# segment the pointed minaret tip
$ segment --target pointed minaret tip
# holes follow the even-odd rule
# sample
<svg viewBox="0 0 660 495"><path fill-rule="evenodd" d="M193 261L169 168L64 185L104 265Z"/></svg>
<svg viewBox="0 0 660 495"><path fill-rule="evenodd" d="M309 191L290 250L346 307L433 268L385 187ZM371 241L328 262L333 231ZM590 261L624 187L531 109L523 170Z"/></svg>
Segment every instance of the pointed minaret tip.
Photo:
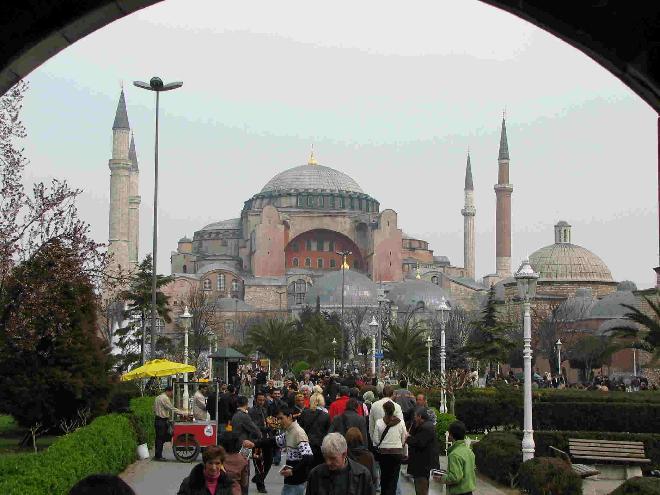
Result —
<svg viewBox="0 0 660 495"><path fill-rule="evenodd" d="M468 152L467 157L467 161L465 179L465 184L464 189L467 190L472 190L474 189L471 169L471 163L469 151Z"/></svg>
<svg viewBox="0 0 660 495"><path fill-rule="evenodd" d="M509 156L507 136L506 129L506 113L503 114L501 133L501 137L500 142L499 155L498 160L509 160Z"/></svg>
<svg viewBox="0 0 660 495"><path fill-rule="evenodd" d="M133 170L137 170L139 169L138 165L138 161L136 153L134 137L133 133L131 133L131 137L129 149L129 160L131 161L132 167Z"/></svg>
<svg viewBox="0 0 660 495"><path fill-rule="evenodd" d="M115 117L113 125L113 130L118 129L130 129L127 113L124 92L122 88L120 95L118 103Z"/></svg>

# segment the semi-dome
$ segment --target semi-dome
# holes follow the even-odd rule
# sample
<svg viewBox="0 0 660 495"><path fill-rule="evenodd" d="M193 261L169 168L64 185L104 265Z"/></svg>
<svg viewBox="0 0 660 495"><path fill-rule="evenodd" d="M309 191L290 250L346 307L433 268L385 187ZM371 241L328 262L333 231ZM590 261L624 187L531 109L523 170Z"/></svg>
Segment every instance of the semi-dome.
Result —
<svg viewBox="0 0 660 495"><path fill-rule="evenodd" d="M378 292L378 286L370 279L366 276L353 270L344 270L344 307L359 306L378 306L377 296ZM342 270L335 270L327 273L316 280L314 284L307 292L305 299L305 304L313 307L316 303L317 297L319 297L321 306L330 307L340 307L342 300Z"/></svg>
<svg viewBox="0 0 660 495"><path fill-rule="evenodd" d="M220 221L209 224L203 227L201 230L235 230L241 228L241 218L236 218L232 219L224 220Z"/></svg>
<svg viewBox="0 0 660 495"><path fill-rule="evenodd" d="M622 305L626 305L635 307L636 299L631 287L630 282L624 282L619 284L616 291L605 296L595 304L591 312L591 318L619 318L631 311Z"/></svg>
<svg viewBox="0 0 660 495"><path fill-rule="evenodd" d="M584 247L571 243L571 226L562 221L555 225L555 243L540 249L530 255L529 262L540 277L540 280L569 281L613 282L611 272L605 263L596 255Z"/></svg>
<svg viewBox="0 0 660 495"><path fill-rule="evenodd" d="M320 165L306 165L298 166L284 171L275 176L262 188L261 192L308 191L306 190L335 192L344 191L365 194L360 187L351 177L339 171L332 168Z"/></svg>
<svg viewBox="0 0 660 495"><path fill-rule="evenodd" d="M401 310L412 309L422 305L426 310L438 310L440 306L440 301L443 296L446 299L447 303L451 305L448 293L440 286L428 281L420 279L407 279L403 281L392 283L388 296L388 299Z"/></svg>
<svg viewBox="0 0 660 495"><path fill-rule="evenodd" d="M558 306L554 313L554 318L558 321L566 322L584 319L589 317L596 302L591 288L578 288L574 296L568 298Z"/></svg>

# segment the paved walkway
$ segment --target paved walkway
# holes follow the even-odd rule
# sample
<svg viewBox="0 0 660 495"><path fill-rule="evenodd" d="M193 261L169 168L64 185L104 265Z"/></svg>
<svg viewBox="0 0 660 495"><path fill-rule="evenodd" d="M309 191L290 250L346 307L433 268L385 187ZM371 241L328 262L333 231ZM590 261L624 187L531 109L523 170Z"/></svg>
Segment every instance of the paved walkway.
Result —
<svg viewBox="0 0 660 495"><path fill-rule="evenodd" d="M171 444L167 443L163 451L169 462L155 462L151 460L138 461L131 465L120 475L135 491L137 495L176 495L181 482L190 472L195 463L188 464L176 462L172 453ZM266 480L266 486L269 493L275 495L280 495L284 479L278 473L278 469L275 465L271 470ZM478 485L475 493L481 495L506 495L507 492L497 489L484 479L478 479ZM414 495L413 483L402 476L402 495ZM432 482L431 495L443 495L442 486ZM257 494L256 487L252 482L250 488L250 494ZM444 457L441 461L447 462ZM202 461L200 456L197 461Z"/></svg>

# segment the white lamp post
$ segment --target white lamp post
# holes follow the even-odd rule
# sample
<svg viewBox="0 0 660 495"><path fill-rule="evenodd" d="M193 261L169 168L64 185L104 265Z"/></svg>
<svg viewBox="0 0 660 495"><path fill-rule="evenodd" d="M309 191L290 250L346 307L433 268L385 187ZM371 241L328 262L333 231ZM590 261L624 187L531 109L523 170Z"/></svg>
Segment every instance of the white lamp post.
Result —
<svg viewBox="0 0 660 495"><path fill-rule="evenodd" d="M335 338L334 337L332 341L333 351L333 363L332 374L335 375L336 373L336 350L337 342Z"/></svg>
<svg viewBox="0 0 660 495"><path fill-rule="evenodd" d="M557 350L558 370L558 377L560 380L562 376L561 369L561 348L562 344L561 339L558 339L556 343Z"/></svg>
<svg viewBox="0 0 660 495"><path fill-rule="evenodd" d="M184 312L180 317L182 320L182 325L184 329L184 364L188 366L188 335L189 329L191 322L192 316L189 312L186 305ZM183 403L183 409L187 411L189 408L189 403L188 378L188 373L184 373Z"/></svg>
<svg viewBox="0 0 660 495"><path fill-rule="evenodd" d="M427 353L427 372L430 373L431 367L431 351L433 343L430 333L429 335L428 333L426 341Z"/></svg>
<svg viewBox="0 0 660 495"><path fill-rule="evenodd" d="M532 354L531 345L531 306L530 302L534 296L539 275L536 274L526 258L520 266L515 276L520 297L523 302L523 338L524 344L523 351L524 373L524 422L522 446L522 452L523 462L534 458L535 446L533 435L532 414L532 388L531 365Z"/></svg>
<svg viewBox="0 0 660 495"><path fill-rule="evenodd" d="M450 308L445 297L443 295L440 300L439 308L438 310L440 314L441 338L440 346L441 376L443 385L441 391L441 398L440 413L447 413L447 408L445 388L446 357L446 343L445 326Z"/></svg>
<svg viewBox="0 0 660 495"><path fill-rule="evenodd" d="M378 331L379 324L376 320L374 315L372 315L372 319L369 324L371 336L371 352L372 356L371 365L371 376L375 378L376 372L376 335Z"/></svg>

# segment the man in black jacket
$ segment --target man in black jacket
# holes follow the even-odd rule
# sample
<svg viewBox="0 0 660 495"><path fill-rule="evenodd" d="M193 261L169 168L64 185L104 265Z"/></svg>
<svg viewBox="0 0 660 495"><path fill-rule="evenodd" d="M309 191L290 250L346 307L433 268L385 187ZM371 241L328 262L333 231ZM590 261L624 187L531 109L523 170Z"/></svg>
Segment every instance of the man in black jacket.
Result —
<svg viewBox="0 0 660 495"><path fill-rule="evenodd" d="M304 409L299 418L298 422L308 435L309 441L314 457L313 468L323 462L323 457L321 451L321 446L323 439L328 432L330 425L329 415L322 407L318 407L314 410L308 409Z"/></svg>
<svg viewBox="0 0 660 495"><path fill-rule="evenodd" d="M255 467L255 474L251 481L256 482L257 488L259 493L266 493L265 483L265 479L272 465L273 459L273 450L271 444L264 444L255 455L253 460ZM254 406L248 410L248 414L260 430L262 434L262 438L266 438L272 433L265 420L269 416L266 404L266 399L264 393L258 392L255 397Z"/></svg>
<svg viewBox="0 0 660 495"><path fill-rule="evenodd" d="M341 433L344 437L349 428L354 427L358 428L361 432L364 443L364 447L367 447L367 424L365 418L359 415L357 411L361 404L354 398L347 400L345 412L333 418L329 430L330 433L335 432Z"/></svg>
<svg viewBox="0 0 660 495"><path fill-rule="evenodd" d="M253 441L261 440L262 436L261 431L252 419L248 413L248 399L244 396L238 396L237 401L238 407L232 418L232 431L237 435L240 444L247 439Z"/></svg>
<svg viewBox="0 0 660 495"><path fill-rule="evenodd" d="M338 494L355 495L371 495L375 493L371 475L368 469L360 464L348 458L348 450L346 441L340 433L329 433L324 440L321 446L325 462L312 470L307 481L306 495L334 495Z"/></svg>
<svg viewBox="0 0 660 495"><path fill-rule="evenodd" d="M416 495L428 495L429 489L429 475L431 469L435 469L439 467L439 451L434 424L429 419L428 410L424 407L417 407L414 413L414 418L413 423L406 441L409 447L408 454L408 475L412 476L414 480L415 490Z"/></svg>

